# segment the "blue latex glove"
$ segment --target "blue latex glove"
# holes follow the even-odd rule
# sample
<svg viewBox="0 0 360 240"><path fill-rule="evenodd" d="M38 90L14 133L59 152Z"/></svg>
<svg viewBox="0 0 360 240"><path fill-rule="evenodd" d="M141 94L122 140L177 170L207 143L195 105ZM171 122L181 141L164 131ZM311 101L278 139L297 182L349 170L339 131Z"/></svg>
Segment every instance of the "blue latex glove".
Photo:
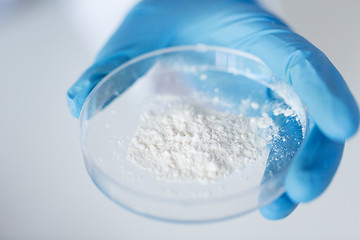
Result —
<svg viewBox="0 0 360 240"><path fill-rule="evenodd" d="M299 203L309 201L319 196L327 187L334 175L341 159L345 140L354 134L358 128L359 118L359 112L355 101L342 77L326 56L318 49L302 37L293 32L282 22L273 15L263 9L253 1L219 0L183 0L179 1L171 0L145 0L137 5L128 15L96 58L95 62L68 91L68 102L71 113L77 118L87 96L96 84L113 69L128 60L147 52L166 47L178 45L191 45L201 43L209 45L218 45L236 49L250 53L262 59L272 70L275 74L294 86L297 93L308 108L311 120L314 124L309 135L291 167L286 179L286 193L274 202L260 210L265 217L271 219L281 219L291 213Z"/></svg>

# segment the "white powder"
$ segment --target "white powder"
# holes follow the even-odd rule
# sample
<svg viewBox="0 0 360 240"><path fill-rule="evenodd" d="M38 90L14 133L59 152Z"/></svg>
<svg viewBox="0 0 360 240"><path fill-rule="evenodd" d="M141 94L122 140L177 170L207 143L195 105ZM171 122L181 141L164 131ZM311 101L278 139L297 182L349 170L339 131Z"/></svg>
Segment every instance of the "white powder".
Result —
<svg viewBox="0 0 360 240"><path fill-rule="evenodd" d="M186 104L177 104L165 112L159 113L148 112L142 115L140 124L128 150L128 158L142 168L155 172L159 178L174 181L197 181L203 183L220 179L244 167L260 158L268 142L272 137L274 126L272 119L266 116L258 118L219 112L205 109L199 106Z"/></svg>

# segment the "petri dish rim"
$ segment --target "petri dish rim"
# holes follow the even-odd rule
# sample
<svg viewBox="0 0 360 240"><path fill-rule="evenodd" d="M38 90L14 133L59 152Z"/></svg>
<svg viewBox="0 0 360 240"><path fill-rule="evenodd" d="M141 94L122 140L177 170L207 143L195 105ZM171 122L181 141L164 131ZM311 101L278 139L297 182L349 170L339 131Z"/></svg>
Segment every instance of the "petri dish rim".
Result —
<svg viewBox="0 0 360 240"><path fill-rule="evenodd" d="M200 45L191 45L170 47L146 53L132 59L122 64L113 70L98 83L92 90L86 99L81 110L79 118L80 128L80 139L82 151L84 158L87 171L92 180L99 189L111 200L130 211L138 214L144 216L159 220L181 223L196 223L220 221L236 217L260 208L273 201L285 192L284 187L280 187L272 197L263 201L261 205L255 203L253 208L225 217L215 219L193 220L178 220L171 218L158 217L150 214L143 213L116 200L102 188L93 175L90 168L95 167L99 175L115 186L130 193L137 197L140 197L159 202L159 201L170 202L176 204L183 204L190 200L192 205L197 205L209 204L223 201L223 198L210 199L182 200L170 198L154 196L135 191L121 184L107 174L99 167L88 153L86 146L87 127L86 110L90 101L96 93L113 75L131 65L152 57L159 56L165 54L186 51L194 51L199 52L214 51L232 54L250 59L259 63L269 69L265 63L259 58L248 53L233 49L217 46ZM226 199L238 199L249 194L257 192L271 184L273 185L279 182L284 175L280 174L269 181L263 183L256 187L253 187L241 192L226 197ZM307 114L306 107L303 105L306 114L304 140L307 136L308 132L309 120ZM266 86L272 88L265 82L261 81L261 79L254 79L252 80L257 81Z"/></svg>

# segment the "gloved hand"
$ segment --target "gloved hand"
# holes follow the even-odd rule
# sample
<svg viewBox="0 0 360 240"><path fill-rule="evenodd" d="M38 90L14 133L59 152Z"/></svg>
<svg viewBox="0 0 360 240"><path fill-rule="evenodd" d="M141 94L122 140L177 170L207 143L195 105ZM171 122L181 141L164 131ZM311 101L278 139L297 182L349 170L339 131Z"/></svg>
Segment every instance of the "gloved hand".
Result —
<svg viewBox="0 0 360 240"><path fill-rule="evenodd" d="M308 138L302 145L301 150L291 166L285 182L286 193L274 202L260 210L265 217L271 219L280 219L291 213L299 203L309 201L317 197L325 190L335 173L341 158L345 140L354 134L358 128L359 118L359 111L355 101L342 77L326 56L318 49L306 40L289 29L285 24L251 0L183 0L179 1L171 0L145 0L134 7L124 21L97 56L95 62L68 91L68 102L71 113L77 118L87 96L96 84L113 69L130 59L147 52L166 47L178 45L191 45L201 43L209 45L218 45L236 49L250 53L262 59L272 70L275 74L291 84L304 103L308 108L311 121L314 123Z"/></svg>

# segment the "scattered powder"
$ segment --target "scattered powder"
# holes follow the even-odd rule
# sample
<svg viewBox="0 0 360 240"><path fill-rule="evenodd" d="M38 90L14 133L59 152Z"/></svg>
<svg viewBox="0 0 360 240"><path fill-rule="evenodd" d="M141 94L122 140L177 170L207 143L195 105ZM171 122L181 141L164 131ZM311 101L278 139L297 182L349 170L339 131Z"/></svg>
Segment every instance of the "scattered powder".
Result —
<svg viewBox="0 0 360 240"><path fill-rule="evenodd" d="M273 110L273 114L276 116L281 115L279 114L283 114L286 117L292 116L296 116L296 112L291 108L285 108L281 106L282 107L279 107Z"/></svg>
<svg viewBox="0 0 360 240"><path fill-rule="evenodd" d="M207 79L207 75L205 74L201 74L200 76L200 80L204 81L205 80Z"/></svg>
<svg viewBox="0 0 360 240"><path fill-rule="evenodd" d="M253 102L252 101L251 106L253 109L258 109L259 108L259 104L255 102Z"/></svg>
<svg viewBox="0 0 360 240"><path fill-rule="evenodd" d="M142 114L140 124L128 150L128 158L141 167L156 173L158 178L173 181L196 181L202 183L221 179L235 171L241 169L260 158L275 130L273 120L266 115L258 118L219 112L203 108L197 105L177 104L164 112L156 114L152 112Z"/></svg>

